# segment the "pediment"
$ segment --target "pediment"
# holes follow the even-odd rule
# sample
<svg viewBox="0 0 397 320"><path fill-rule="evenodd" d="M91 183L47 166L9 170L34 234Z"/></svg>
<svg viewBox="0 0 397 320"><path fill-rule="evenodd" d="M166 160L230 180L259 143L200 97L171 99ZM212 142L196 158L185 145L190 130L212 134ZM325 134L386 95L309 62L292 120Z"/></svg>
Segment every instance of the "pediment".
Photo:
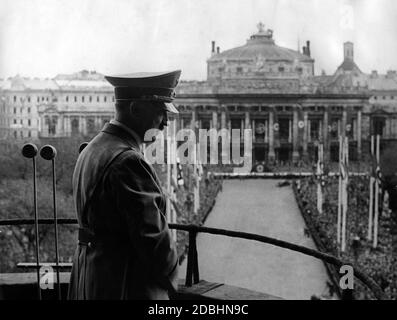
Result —
<svg viewBox="0 0 397 320"><path fill-rule="evenodd" d="M380 107L374 107L371 112L370 114L374 116L389 116L391 113L387 111Z"/></svg>
<svg viewBox="0 0 397 320"><path fill-rule="evenodd" d="M59 112L58 108L54 105L43 104L38 106L39 113L52 114L58 114Z"/></svg>

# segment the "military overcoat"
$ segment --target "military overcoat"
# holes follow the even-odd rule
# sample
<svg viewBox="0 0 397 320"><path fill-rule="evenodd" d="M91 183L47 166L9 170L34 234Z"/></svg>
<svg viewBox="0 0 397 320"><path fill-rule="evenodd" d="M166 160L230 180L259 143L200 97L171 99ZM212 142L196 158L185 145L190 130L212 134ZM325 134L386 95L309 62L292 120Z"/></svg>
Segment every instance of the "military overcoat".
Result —
<svg viewBox="0 0 397 320"><path fill-rule="evenodd" d="M176 289L178 262L176 246L168 227L165 215L166 200L158 178L152 166L145 160L137 142L132 135L121 127L113 124L106 124L102 131L95 137L79 155L73 176L73 193L80 230L79 241L74 257L68 295L68 299L168 299L168 292Z"/></svg>

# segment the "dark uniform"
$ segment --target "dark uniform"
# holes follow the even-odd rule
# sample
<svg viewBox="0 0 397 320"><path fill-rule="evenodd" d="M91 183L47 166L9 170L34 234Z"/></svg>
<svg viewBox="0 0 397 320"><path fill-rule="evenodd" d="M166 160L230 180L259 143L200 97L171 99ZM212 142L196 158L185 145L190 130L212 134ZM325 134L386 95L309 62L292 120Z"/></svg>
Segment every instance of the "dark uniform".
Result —
<svg viewBox="0 0 397 320"><path fill-rule="evenodd" d="M152 166L146 162L140 149L137 134L116 122L106 124L102 131L84 148L78 159L73 176L73 192L79 225L79 243L75 253L68 295L68 299L168 299L168 291L176 289L178 262L177 251L166 221L166 200L158 178ZM107 78L115 87L116 99L152 99L166 102L168 111L175 112L175 107L169 103L173 98L173 91L180 75L180 71L163 74L139 74Z"/></svg>

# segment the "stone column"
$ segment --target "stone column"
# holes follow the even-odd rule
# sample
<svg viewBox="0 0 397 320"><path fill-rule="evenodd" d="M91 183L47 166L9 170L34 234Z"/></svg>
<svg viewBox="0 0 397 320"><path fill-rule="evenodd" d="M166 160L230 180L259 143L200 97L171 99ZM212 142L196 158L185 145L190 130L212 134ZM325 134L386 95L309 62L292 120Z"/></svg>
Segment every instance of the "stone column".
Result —
<svg viewBox="0 0 397 320"><path fill-rule="evenodd" d="M269 120L265 120L265 136L264 141L265 143L269 143Z"/></svg>
<svg viewBox="0 0 397 320"><path fill-rule="evenodd" d="M212 126L214 129L218 129L217 115L217 111L215 110L213 111L212 112Z"/></svg>
<svg viewBox="0 0 397 320"><path fill-rule="evenodd" d="M221 129L227 128L226 125L226 112L224 108L222 108L221 115Z"/></svg>
<svg viewBox="0 0 397 320"><path fill-rule="evenodd" d="M197 113L195 108L193 105L192 109L193 108L192 110L191 117L190 129L194 131L196 129Z"/></svg>
<svg viewBox="0 0 397 320"><path fill-rule="evenodd" d="M274 121L274 115L273 110L270 110L269 113L269 144L268 161L270 162L274 162L275 160L274 140L274 127L273 129Z"/></svg>
<svg viewBox="0 0 397 320"><path fill-rule="evenodd" d="M249 129L250 127L250 116L249 111L246 111L245 114L245 129Z"/></svg>
<svg viewBox="0 0 397 320"><path fill-rule="evenodd" d="M71 122L72 120L70 116L68 116L67 119L67 128L68 136L69 136L73 135L71 134L72 132L72 122Z"/></svg>
<svg viewBox="0 0 397 320"><path fill-rule="evenodd" d="M244 129L251 129L251 121L249 111L245 111L245 118L244 125ZM242 131L241 134L242 139L244 139L244 131Z"/></svg>
<svg viewBox="0 0 397 320"><path fill-rule="evenodd" d="M298 137L298 110L295 108L293 112L293 119L292 126L293 124L292 133L293 137L292 138L293 150L292 155L292 159L293 163L299 162L298 161L300 157L299 152L299 147L298 142L299 144Z"/></svg>
<svg viewBox="0 0 397 320"><path fill-rule="evenodd" d="M79 120L80 128L80 133L84 135L88 134L87 133L86 118L83 116L81 116Z"/></svg>
<svg viewBox="0 0 397 320"><path fill-rule="evenodd" d="M358 110L357 115L357 153L359 161L361 159L362 151L362 111L360 110Z"/></svg>
<svg viewBox="0 0 397 320"><path fill-rule="evenodd" d="M44 116L42 117L41 118L41 128L42 134L44 137L48 137L49 135L49 127L47 122L46 124L46 117Z"/></svg>
<svg viewBox="0 0 397 320"><path fill-rule="evenodd" d="M308 156L308 112L306 111L304 111L304 121L303 144L303 156L306 160Z"/></svg>
<svg viewBox="0 0 397 320"><path fill-rule="evenodd" d="M389 139L390 137L390 118L386 118L385 121L385 130L384 130L385 132L384 137L385 139Z"/></svg>
<svg viewBox="0 0 397 320"><path fill-rule="evenodd" d="M347 118L347 109L345 105L343 111L342 116L342 120L341 131L340 135L341 134L343 138L346 136L346 132Z"/></svg>
<svg viewBox="0 0 397 320"><path fill-rule="evenodd" d="M253 119L252 122L251 128L252 126L253 141L254 142L256 141L255 130L255 119Z"/></svg>
<svg viewBox="0 0 397 320"><path fill-rule="evenodd" d="M62 116L63 129L62 136L67 137L68 135L68 118L65 114L64 116Z"/></svg>
<svg viewBox="0 0 397 320"><path fill-rule="evenodd" d="M95 116L95 130L100 131L102 128L101 117L99 116Z"/></svg>

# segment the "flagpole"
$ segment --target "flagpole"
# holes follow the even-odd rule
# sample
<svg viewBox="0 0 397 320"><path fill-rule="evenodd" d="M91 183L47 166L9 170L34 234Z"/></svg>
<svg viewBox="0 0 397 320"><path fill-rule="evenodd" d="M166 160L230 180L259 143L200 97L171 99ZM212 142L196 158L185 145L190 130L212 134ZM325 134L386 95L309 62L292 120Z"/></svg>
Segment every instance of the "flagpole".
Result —
<svg viewBox="0 0 397 320"><path fill-rule="evenodd" d="M378 236L378 229L379 209L379 184L378 177L376 177L375 180L375 193L374 214L374 231L373 244L373 248L377 248ZM376 163L377 169L379 165L380 147L380 135L376 135Z"/></svg>
<svg viewBox="0 0 397 320"><path fill-rule="evenodd" d="M340 244L341 240L341 202L342 188L341 171L342 151L342 138L343 137L339 136L339 168L338 187L338 202L337 221L337 243Z"/></svg>
<svg viewBox="0 0 397 320"><path fill-rule="evenodd" d="M347 209L347 201L348 203L347 194L347 182L348 176L347 178L348 172L347 173L348 152L348 139L349 138L345 137L343 147L343 152L342 156L344 167L345 165L345 172L346 178L345 176L342 182L342 235L342 245L341 249L343 253L344 252L346 248L346 231Z"/></svg>
<svg viewBox="0 0 397 320"><path fill-rule="evenodd" d="M172 138L170 142L171 148L171 158L172 160L170 166L171 170L171 174L170 175L174 182L174 187L173 185L171 192L172 190L171 196L173 201L177 202L176 193L177 180L177 176L176 149L176 119L175 119L171 121L171 136ZM174 207L172 207L171 214L171 219L172 223L177 223L177 213ZM176 229L173 229L172 232L175 242L177 239L177 234Z"/></svg>
<svg viewBox="0 0 397 320"><path fill-rule="evenodd" d="M170 198L172 193L171 192L171 152L170 131L168 127L166 128L167 154L167 166L166 187L167 194L166 203L166 212L167 222L171 224L171 200Z"/></svg>
<svg viewBox="0 0 397 320"><path fill-rule="evenodd" d="M371 172L369 180L369 208L368 227L368 231L367 238L368 240L372 240L372 236L373 218L373 209L374 183L373 172ZM371 135L371 158L373 161L374 151L374 137L375 136Z"/></svg>
<svg viewBox="0 0 397 320"><path fill-rule="evenodd" d="M198 162L197 155L197 146L195 143L194 152L194 156L193 175L195 184L194 185L194 211L196 215L198 213L199 205L199 189L198 172L197 160Z"/></svg>
<svg viewBox="0 0 397 320"><path fill-rule="evenodd" d="M322 176L323 173L321 168L321 164L323 160L322 157L322 144L319 144L318 148L318 152L317 171L317 209L320 214L322 214L322 205L323 201L322 192L322 188L321 184Z"/></svg>

